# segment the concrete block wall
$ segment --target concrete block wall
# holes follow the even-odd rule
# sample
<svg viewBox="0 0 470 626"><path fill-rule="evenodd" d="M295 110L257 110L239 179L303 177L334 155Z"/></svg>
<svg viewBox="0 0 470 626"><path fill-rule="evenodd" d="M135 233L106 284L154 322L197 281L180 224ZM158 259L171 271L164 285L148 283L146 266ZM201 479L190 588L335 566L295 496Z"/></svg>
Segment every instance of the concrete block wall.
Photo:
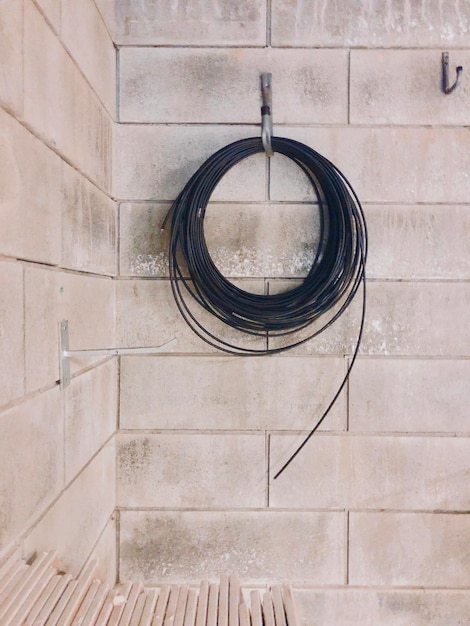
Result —
<svg viewBox="0 0 470 626"><path fill-rule="evenodd" d="M176 337L167 355L121 359L120 428L117 438L117 503L119 514L119 575L122 580L142 577L149 583L193 581L231 569L253 584L286 579L293 582L308 625L371 624L465 624L470 610L469 403L470 154L469 5L464 2L387 1L359 2L260 0L196 2L119 1L114 14L106 0L99 1L118 46L119 84L114 166L115 194L119 201L119 279L117 286L117 341L125 345L158 345ZM327 333L290 353L257 359L222 356L201 342L179 317L168 281L166 251L169 234L159 229L171 201L206 158L230 141L260 134L259 73L272 71L275 134L303 141L331 159L344 171L364 204L370 235L367 318L362 349L348 386L321 430L279 479L271 479L282 460L330 401L350 360L360 309L357 304ZM224 274L251 291L291 287L307 271L316 239L316 201L297 167L278 154L269 161L259 154L230 172L215 192L205 220L210 250ZM449 97L441 92L441 52L449 49L452 65L464 65L461 87Z"/></svg>
<svg viewBox="0 0 470 626"><path fill-rule="evenodd" d="M112 198L111 159L115 113L115 47L94 0L5 0L0 3L1 58L0 89L0 556L8 552L13 545L21 544L25 557L42 550L57 550L64 566L75 573L92 554L100 554L104 576L111 581L115 578L114 484L115 464L114 442L118 394L118 372L116 359L73 360L71 385L64 391L59 391L58 322L69 319L71 348L110 347L115 341L115 279L117 271L117 206Z"/></svg>

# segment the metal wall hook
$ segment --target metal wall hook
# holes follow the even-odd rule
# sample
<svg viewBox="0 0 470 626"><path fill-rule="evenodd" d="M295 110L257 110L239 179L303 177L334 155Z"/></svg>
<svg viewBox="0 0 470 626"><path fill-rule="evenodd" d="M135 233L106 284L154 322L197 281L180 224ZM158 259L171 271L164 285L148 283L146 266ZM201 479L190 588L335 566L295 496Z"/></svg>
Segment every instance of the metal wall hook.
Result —
<svg viewBox="0 0 470 626"><path fill-rule="evenodd" d="M273 134L272 103L272 73L262 73L261 78L262 104L261 110L262 120L262 143L267 156L270 157L274 155L271 141Z"/></svg>
<svg viewBox="0 0 470 626"><path fill-rule="evenodd" d="M460 83L461 77L463 70L463 66L456 66L456 79L453 85L449 85L449 52L442 52L442 87L445 94L450 94L457 88Z"/></svg>

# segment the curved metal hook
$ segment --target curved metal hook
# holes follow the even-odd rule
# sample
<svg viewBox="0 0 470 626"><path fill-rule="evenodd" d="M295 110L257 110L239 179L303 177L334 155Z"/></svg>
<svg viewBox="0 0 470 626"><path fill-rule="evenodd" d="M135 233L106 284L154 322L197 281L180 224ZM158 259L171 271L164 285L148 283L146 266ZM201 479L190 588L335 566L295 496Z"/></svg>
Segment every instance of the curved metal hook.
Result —
<svg viewBox="0 0 470 626"><path fill-rule="evenodd" d="M449 85L449 52L442 52L442 87L445 94L450 94L457 88L460 83L461 77L463 70L463 66L456 66L456 79L453 85Z"/></svg>
<svg viewBox="0 0 470 626"><path fill-rule="evenodd" d="M261 78L262 104L261 110L262 120L262 142L266 155L270 157L274 155L271 140L273 133L272 106L272 77L271 73L262 73Z"/></svg>

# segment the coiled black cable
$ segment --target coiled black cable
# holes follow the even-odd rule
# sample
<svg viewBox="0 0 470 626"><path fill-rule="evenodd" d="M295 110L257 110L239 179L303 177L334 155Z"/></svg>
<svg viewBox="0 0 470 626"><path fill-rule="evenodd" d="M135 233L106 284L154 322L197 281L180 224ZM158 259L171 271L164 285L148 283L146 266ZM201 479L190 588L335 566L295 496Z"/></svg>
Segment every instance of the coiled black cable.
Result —
<svg viewBox="0 0 470 626"><path fill-rule="evenodd" d="M363 329L365 306L365 265L367 254L367 232L365 218L359 199L345 177L334 164L311 148L295 140L272 137L272 150L288 157L302 169L314 189L320 208L320 234L318 246L310 270L301 284L286 292L269 295L260 295L245 291L224 277L215 265L208 250L204 234L204 216L212 193L224 175L240 161L264 150L260 137L239 140L224 147L209 158L191 178L173 204L170 211L172 217L169 250L169 269L171 285L177 306L182 316L197 335L210 345L230 354L247 355L271 354L294 348L318 335L340 317L354 297L363 282L362 314L357 343L348 371L334 399L304 442L302 447L323 421L344 387L357 354ZM267 348L255 348L234 344L205 327L189 303L194 301L217 318L234 329L255 336L268 336ZM298 333L314 323L312 332ZM270 345L280 336L282 345ZM300 450L300 447L277 475L281 472Z"/></svg>

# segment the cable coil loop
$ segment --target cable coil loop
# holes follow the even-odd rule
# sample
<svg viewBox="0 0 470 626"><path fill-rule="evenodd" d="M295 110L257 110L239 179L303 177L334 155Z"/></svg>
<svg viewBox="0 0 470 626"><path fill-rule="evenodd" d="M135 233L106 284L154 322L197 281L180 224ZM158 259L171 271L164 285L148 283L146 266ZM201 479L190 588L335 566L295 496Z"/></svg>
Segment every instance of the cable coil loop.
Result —
<svg viewBox="0 0 470 626"><path fill-rule="evenodd" d="M210 157L191 178L172 206L169 266L172 289L179 311L194 332L212 346L230 354L255 355L275 353L295 347L317 335L334 322L350 304L364 276L364 269L367 252L367 234L365 220L361 205L351 186L334 164L304 144L289 139L272 137L273 150L293 160L307 176L318 198L320 209L320 234L318 247L309 272L300 285L286 292L270 295L260 295L242 290L224 277L215 265L208 250L204 234L204 217L211 194L224 175L234 166L247 157L263 151L261 140L257 137L237 141L223 148ZM186 298L188 294L204 309L232 328L254 336L286 337L281 346L258 348L236 345L223 338L216 336L199 321ZM291 336L305 328L334 309L332 316L305 337Z"/></svg>
<svg viewBox="0 0 470 626"><path fill-rule="evenodd" d="M173 204L169 212L172 216L169 250L169 270L172 289L178 309L192 330L208 344L226 353L253 356L277 353L300 345L318 335L336 321L349 305L362 282L362 313L356 345L346 374L334 398L305 440L274 478L278 476L300 451L323 421L343 389L357 355L364 325L365 307L365 265L367 254L367 230L364 214L359 200L350 183L334 164L311 148L291 139L272 137L272 150L292 160L306 175L317 197L320 211L320 232L319 241L309 272L300 285L282 293L269 295L258 295L241 289L225 278L215 265L207 247L204 232L204 216L212 193L225 174L238 163L248 157L264 151L261 138L256 137L237 141L221 149L211 156L191 178ZM200 310L195 314L194 300L201 307L232 328L252 336L267 337L266 347L260 348L232 343L227 337L218 336L203 324Z"/></svg>

